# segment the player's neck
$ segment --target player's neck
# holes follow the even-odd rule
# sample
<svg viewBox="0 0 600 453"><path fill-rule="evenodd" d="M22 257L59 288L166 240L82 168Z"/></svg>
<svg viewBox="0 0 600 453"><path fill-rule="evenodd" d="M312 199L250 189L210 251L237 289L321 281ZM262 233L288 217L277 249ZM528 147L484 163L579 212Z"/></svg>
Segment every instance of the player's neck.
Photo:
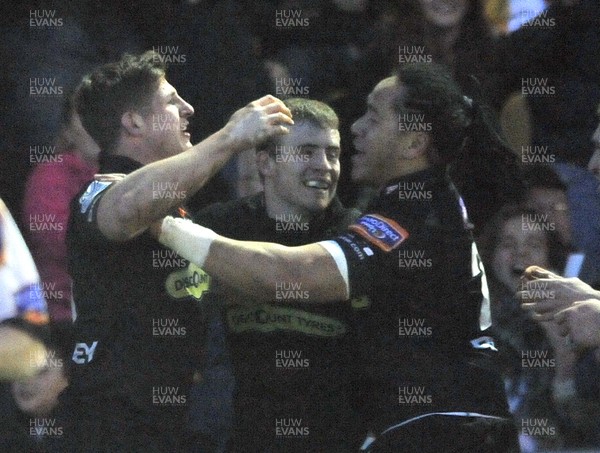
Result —
<svg viewBox="0 0 600 453"><path fill-rule="evenodd" d="M414 159L412 160L407 160L403 161L403 165L397 167L393 175L380 183L379 190L383 189L390 181L394 180L398 180L402 178L410 175L430 168L430 165L426 159Z"/></svg>
<svg viewBox="0 0 600 453"><path fill-rule="evenodd" d="M269 196L265 192L265 207L268 217L279 222L289 223L290 222L309 222L314 217L313 213L299 207L294 206L287 203L284 203L277 199Z"/></svg>

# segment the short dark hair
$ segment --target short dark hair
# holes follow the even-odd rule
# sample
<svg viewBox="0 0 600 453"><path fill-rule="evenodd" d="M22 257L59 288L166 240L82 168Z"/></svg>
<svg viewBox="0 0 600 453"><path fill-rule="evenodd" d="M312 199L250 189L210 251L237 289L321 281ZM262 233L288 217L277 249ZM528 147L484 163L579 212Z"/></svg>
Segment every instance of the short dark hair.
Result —
<svg viewBox="0 0 600 453"><path fill-rule="evenodd" d="M302 98L291 98L283 101L286 106L290 109L295 123L304 122L308 122L318 127L325 129L339 129L339 119L336 113L329 105L317 100ZM281 136L275 136L263 142L256 147L256 151L274 151L276 146L280 144Z"/></svg>
<svg viewBox="0 0 600 453"><path fill-rule="evenodd" d="M100 66L83 78L76 101L76 106L83 125L93 139L99 144L102 154L109 154L113 151L120 133L120 123L122 114L130 109L143 111L149 107L152 94L157 89L161 78L165 77L166 67L159 54L153 51L148 51L140 55L125 54L120 61Z"/></svg>

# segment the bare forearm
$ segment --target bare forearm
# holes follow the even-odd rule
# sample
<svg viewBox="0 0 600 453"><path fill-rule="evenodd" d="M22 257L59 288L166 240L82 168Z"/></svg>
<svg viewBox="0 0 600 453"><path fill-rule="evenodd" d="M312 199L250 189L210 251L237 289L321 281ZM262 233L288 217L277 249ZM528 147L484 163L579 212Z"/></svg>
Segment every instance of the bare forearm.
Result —
<svg viewBox="0 0 600 453"><path fill-rule="evenodd" d="M235 147L223 131L219 131L197 145L178 155L146 165L113 185L104 196L99 207L98 225L107 237L117 240L126 240L137 235L155 221L163 217L174 208L181 205L187 198L197 192L229 159L235 151Z"/></svg>
<svg viewBox="0 0 600 453"><path fill-rule="evenodd" d="M212 244L204 268L209 274L213 274L245 294L263 299L273 300L284 299L278 296L292 290L305 296L302 301L308 303L320 303L338 301L345 298L343 285L341 281L336 285L337 270L326 263L328 256L309 254L310 250L283 246L269 243L243 242L221 238ZM317 244L308 247L319 247Z"/></svg>
<svg viewBox="0 0 600 453"><path fill-rule="evenodd" d="M320 303L345 300L348 296L345 282L332 255L317 243L298 247L288 247L270 243L237 241L219 236L210 230L183 220L168 218L163 223L159 240L185 258L197 264L210 274L218 278L242 293L263 299L277 299L278 290L292 288L307 295L303 303Z"/></svg>

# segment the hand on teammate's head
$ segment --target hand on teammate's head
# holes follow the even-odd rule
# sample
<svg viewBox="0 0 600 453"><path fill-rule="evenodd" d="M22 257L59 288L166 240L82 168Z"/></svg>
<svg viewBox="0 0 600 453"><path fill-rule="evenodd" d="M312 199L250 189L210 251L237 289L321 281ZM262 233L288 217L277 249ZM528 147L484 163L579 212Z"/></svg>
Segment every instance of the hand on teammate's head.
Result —
<svg viewBox="0 0 600 453"><path fill-rule="evenodd" d="M260 143L275 135L285 134L290 131L284 126L294 124L290 110L282 101L270 94L250 103L233 114L225 127L231 140L241 151L255 147Z"/></svg>

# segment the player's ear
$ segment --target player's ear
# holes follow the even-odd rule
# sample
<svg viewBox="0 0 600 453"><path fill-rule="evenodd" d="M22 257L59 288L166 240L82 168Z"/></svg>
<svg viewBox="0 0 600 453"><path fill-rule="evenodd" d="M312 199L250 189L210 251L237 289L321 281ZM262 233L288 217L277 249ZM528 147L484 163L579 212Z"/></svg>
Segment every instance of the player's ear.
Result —
<svg viewBox="0 0 600 453"><path fill-rule="evenodd" d="M429 148L431 144L431 137L429 133L425 132L412 132L409 138L409 142L405 152L405 157L412 159L424 156L426 156Z"/></svg>
<svg viewBox="0 0 600 453"><path fill-rule="evenodd" d="M134 111L125 111L121 117L121 126L126 130L128 134L133 136L137 136L141 135L145 127L145 122L143 117L138 113Z"/></svg>
<svg viewBox="0 0 600 453"><path fill-rule="evenodd" d="M268 151L264 150L261 150L256 152L256 160L257 168L259 172L262 176L268 176L272 174L274 170L275 166L275 161Z"/></svg>

